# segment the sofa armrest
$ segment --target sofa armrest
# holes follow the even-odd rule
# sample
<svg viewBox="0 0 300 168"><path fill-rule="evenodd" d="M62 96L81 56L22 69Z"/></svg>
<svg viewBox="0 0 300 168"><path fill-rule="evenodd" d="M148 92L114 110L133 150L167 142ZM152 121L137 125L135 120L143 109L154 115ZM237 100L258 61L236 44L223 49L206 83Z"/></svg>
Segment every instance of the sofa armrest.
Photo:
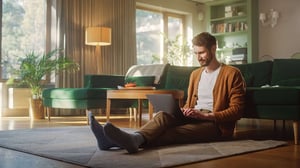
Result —
<svg viewBox="0 0 300 168"><path fill-rule="evenodd" d="M124 85L125 80L124 82L125 77L122 75L85 75L84 78L84 87L89 88L117 88L118 85Z"/></svg>

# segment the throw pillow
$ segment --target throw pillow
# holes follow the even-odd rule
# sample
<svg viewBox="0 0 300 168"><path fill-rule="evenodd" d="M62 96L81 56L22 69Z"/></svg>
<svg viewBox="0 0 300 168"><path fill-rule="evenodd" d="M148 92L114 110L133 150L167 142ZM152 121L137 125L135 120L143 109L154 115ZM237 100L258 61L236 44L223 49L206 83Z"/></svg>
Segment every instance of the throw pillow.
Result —
<svg viewBox="0 0 300 168"><path fill-rule="evenodd" d="M135 83L137 87L138 86L154 86L154 84L155 76L128 76L127 78L126 76L125 83Z"/></svg>

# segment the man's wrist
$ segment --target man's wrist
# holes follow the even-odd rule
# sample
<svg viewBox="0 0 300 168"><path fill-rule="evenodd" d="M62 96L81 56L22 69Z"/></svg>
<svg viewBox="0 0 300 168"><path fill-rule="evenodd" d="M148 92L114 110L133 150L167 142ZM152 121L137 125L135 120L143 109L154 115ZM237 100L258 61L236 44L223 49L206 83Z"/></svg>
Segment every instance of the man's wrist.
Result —
<svg viewBox="0 0 300 168"><path fill-rule="evenodd" d="M211 113L207 113L207 116L209 120L214 121L215 120L215 116L214 113L210 112Z"/></svg>

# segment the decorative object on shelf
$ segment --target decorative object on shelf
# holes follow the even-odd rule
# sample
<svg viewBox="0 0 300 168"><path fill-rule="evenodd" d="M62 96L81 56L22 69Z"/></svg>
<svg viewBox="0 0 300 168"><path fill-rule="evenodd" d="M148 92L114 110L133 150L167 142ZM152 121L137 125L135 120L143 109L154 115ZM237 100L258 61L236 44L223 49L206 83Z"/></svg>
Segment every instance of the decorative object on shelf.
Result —
<svg viewBox="0 0 300 168"><path fill-rule="evenodd" d="M237 15L237 9L235 7L229 6L225 6L225 18L230 17L232 17Z"/></svg>
<svg viewBox="0 0 300 168"><path fill-rule="evenodd" d="M260 13L259 18L259 19L263 26L268 26L269 24L272 28L276 26L277 22L277 21L279 18L279 12L273 9L270 9L268 13Z"/></svg>
<svg viewBox="0 0 300 168"><path fill-rule="evenodd" d="M100 64L96 65L97 69L97 73L102 73L103 71L102 65L103 61L102 60L100 48L100 46L106 46L111 45L111 28L105 27L89 27L86 29L85 36L85 44L87 45L96 46L95 52L96 54L96 62L100 62L98 63ZM99 59L97 56L97 55L100 55ZM101 66L98 66L99 65Z"/></svg>

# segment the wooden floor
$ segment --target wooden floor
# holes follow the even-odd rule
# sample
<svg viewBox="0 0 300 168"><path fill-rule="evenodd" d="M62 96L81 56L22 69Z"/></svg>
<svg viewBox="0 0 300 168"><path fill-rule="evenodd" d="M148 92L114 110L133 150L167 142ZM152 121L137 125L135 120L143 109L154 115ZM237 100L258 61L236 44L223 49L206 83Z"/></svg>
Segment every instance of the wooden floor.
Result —
<svg viewBox="0 0 300 168"><path fill-rule="evenodd" d="M288 142L289 145L273 149L240 155L226 158L197 163L186 165L178 166L178 168L194 168L198 167L215 168L220 168L224 167L237 168L243 167L244 168L264 168L268 167L277 168L300 168L300 145L293 145L292 123L288 122L285 123L285 128L283 129L281 120L277 122L277 129L274 130L273 121L263 120L243 119L238 122L236 132L235 138L240 139L270 139L283 140ZM3 168L30 168L50 168L54 167L65 168L79 168L82 166L75 165L32 155L3 148L0 148L0 167ZM45 120L40 120L32 121L27 117L4 117L0 118L0 130L12 130L23 129L40 128L51 127L74 126L86 125L86 117L53 117L51 121ZM126 115L116 115L111 117L111 122L120 127L125 127L138 128L137 123ZM105 117L95 116L101 123L105 122ZM143 115L143 123L147 121L147 115Z"/></svg>

